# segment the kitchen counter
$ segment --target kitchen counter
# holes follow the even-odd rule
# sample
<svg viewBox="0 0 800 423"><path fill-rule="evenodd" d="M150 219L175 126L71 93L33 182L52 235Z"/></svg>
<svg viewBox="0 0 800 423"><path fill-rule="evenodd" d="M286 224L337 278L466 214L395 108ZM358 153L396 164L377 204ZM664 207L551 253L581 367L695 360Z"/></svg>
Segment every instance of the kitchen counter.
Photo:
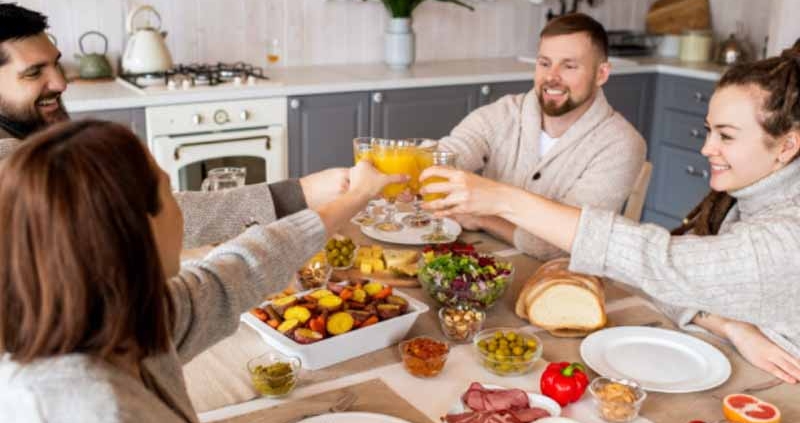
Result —
<svg viewBox="0 0 800 423"><path fill-rule="evenodd" d="M533 68L528 58L499 58L495 59L479 59L420 62L407 71L393 71L380 63L295 67L268 69L264 73L272 79L257 86L199 88L186 91L178 90L144 94L117 80L98 82L77 81L70 84L63 97L66 108L71 112L122 109L177 104L270 97L396 89L527 80L532 78ZM673 59L653 58L632 58L612 63L612 74L655 73L671 74L715 81L725 71L724 67L710 63L692 64Z"/></svg>

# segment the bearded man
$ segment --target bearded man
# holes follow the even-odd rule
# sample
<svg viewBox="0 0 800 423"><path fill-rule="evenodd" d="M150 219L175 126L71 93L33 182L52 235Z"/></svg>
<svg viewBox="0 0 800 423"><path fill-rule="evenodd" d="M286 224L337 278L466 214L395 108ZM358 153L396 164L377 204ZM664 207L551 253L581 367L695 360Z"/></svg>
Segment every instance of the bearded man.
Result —
<svg viewBox="0 0 800 423"><path fill-rule="evenodd" d="M440 140L440 147L458 154L457 166L464 170L482 172L483 176L520 187L563 203L578 206L588 205L620 212L645 161L646 143L637 130L609 105L601 89L610 74L607 33L601 24L585 14L575 13L552 20L541 31L534 78L534 87L529 93L506 96L471 113L446 137ZM458 216L458 220L466 229L487 231L528 254L541 259L549 259L564 254L561 250L498 217Z"/></svg>

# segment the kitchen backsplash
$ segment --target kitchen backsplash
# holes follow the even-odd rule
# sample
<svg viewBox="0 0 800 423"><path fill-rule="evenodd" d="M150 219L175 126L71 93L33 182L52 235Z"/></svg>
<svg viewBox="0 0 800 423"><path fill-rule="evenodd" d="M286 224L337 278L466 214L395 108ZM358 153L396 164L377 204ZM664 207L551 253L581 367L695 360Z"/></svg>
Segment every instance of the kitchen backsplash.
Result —
<svg viewBox="0 0 800 423"><path fill-rule="evenodd" d="M268 40L276 38L281 42L282 64L295 65L377 62L383 58L383 30L389 18L380 2L355 0L150 0L151 4L161 13L169 47L176 62L243 61L265 65ZM538 33L544 23L546 10L559 6L557 1L547 0L540 7L525 0L485 0L472 2L476 12L434 1L425 2L414 13L414 28L417 35L417 57L418 61L469 58L505 57L534 52L538 41ZM17 0L21 5L41 11L50 17L51 32L56 38L67 63L74 62L73 55L78 52L78 39L84 31L99 30L108 36L110 53L116 60L123 49L126 38L124 24L127 11L143 2L136 0ZM744 31L759 50L768 29L770 1L732 0L711 0L712 18L716 33L722 35L735 31L737 20L745 23ZM655 0L603 0L598 7L581 9L594 16L610 29L643 29L645 12ZM86 38L87 51L100 48L100 43Z"/></svg>

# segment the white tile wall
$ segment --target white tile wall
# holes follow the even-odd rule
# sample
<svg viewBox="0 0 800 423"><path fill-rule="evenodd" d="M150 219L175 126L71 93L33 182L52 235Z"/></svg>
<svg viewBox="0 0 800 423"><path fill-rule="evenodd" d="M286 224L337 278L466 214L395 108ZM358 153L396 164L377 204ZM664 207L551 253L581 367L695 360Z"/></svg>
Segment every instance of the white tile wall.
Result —
<svg viewBox="0 0 800 423"><path fill-rule="evenodd" d="M167 41L176 62L225 61L241 60L264 65L268 40L278 38L282 45L284 64L297 65L372 62L382 61L383 33L388 16L380 2L355 0L17 0L20 4L43 12L50 17L51 31L59 41L59 45L68 63L78 50L78 38L85 31L95 29L108 35L110 55L118 59L125 43L124 22L127 11L138 4L151 3L161 14L168 34ZM557 0L546 0L543 6L534 5L526 0L474 0L475 13L443 2L426 1L414 13L414 28L417 35L417 60L428 60L511 56L535 51L547 8L559 6ZM770 0L711 0L715 32L726 34L736 29L736 21L742 21L751 39L762 41L768 30ZM594 16L610 29L643 29L645 12L655 0L602 0L597 8L581 8ZM100 44L87 39L86 48L96 49Z"/></svg>

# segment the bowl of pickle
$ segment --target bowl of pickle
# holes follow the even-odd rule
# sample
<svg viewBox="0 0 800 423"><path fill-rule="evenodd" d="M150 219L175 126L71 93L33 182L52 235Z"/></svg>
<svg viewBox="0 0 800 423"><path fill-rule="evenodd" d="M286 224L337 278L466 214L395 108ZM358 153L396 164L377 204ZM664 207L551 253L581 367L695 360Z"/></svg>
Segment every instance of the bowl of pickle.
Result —
<svg viewBox="0 0 800 423"><path fill-rule="evenodd" d="M326 242L325 249L327 262L337 270L345 270L350 268L353 266L358 248L353 241L353 240L347 237L339 235L335 235Z"/></svg>
<svg viewBox="0 0 800 423"><path fill-rule="evenodd" d="M246 365L251 376L251 380L255 389L263 395L274 398L284 397L293 391L297 383L301 365L300 359L296 357L288 356L275 352L270 352L251 359Z"/></svg>
<svg viewBox="0 0 800 423"><path fill-rule="evenodd" d="M477 334L473 340L479 363L485 368L491 372L501 376L518 376L532 371L536 362L541 358L543 350L541 340L534 334L532 329L524 327L519 328L497 327L483 330Z"/></svg>

